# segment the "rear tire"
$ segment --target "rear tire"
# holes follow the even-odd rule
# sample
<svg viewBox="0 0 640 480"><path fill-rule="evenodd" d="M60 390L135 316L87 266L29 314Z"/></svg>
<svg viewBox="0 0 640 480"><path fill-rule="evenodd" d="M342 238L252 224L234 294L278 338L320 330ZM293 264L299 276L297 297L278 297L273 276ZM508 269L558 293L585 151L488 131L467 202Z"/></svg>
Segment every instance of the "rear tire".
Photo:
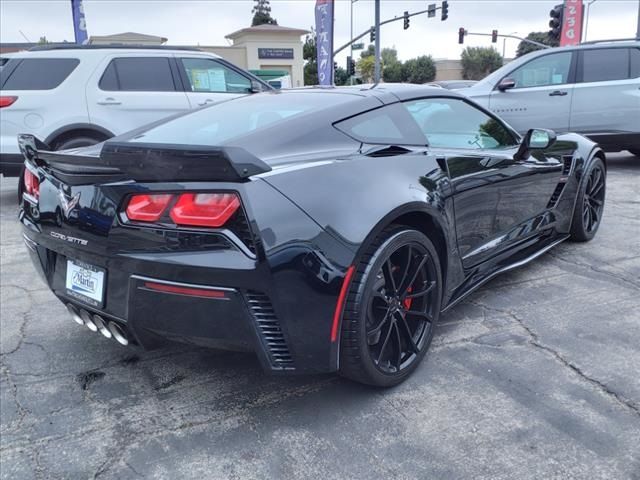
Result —
<svg viewBox="0 0 640 480"><path fill-rule="evenodd" d="M348 294L342 321L340 353L340 374L357 382L382 387L389 387L401 383L415 370L429 348L439 316L442 296L441 268L438 255L431 241L421 232L401 226L392 226L381 233L366 251L358 264Z"/></svg>
<svg viewBox="0 0 640 480"><path fill-rule="evenodd" d="M601 222L604 209L606 186L606 172L604 164L601 159L596 157L589 165L585 172L578 190L577 198L570 233L572 241L583 242L590 241L596 234Z"/></svg>
<svg viewBox="0 0 640 480"><path fill-rule="evenodd" d="M61 139L53 144L54 150L64 150L83 147L94 145L103 141L107 138L99 138L96 136L80 135Z"/></svg>

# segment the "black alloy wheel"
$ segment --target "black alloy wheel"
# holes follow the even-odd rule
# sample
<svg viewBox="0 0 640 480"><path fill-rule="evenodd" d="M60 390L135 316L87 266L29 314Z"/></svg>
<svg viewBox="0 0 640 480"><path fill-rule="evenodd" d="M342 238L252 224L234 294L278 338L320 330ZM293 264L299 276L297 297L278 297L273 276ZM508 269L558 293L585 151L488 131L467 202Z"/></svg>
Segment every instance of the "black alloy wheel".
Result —
<svg viewBox="0 0 640 480"><path fill-rule="evenodd" d="M379 386L391 386L401 382L415 369L428 350L439 314L442 289L439 260L434 247L425 235L417 231L404 228L396 228L383 233L381 240L374 243L358 266L350 290L344 315L343 322L341 352L341 374L360 382Z"/></svg>
<svg viewBox="0 0 640 480"><path fill-rule="evenodd" d="M605 200L606 186L606 171L603 162L599 158L595 158L585 172L581 186L579 190L572 224L571 235L572 239L578 241L587 241L592 239L595 235L600 225L603 216Z"/></svg>

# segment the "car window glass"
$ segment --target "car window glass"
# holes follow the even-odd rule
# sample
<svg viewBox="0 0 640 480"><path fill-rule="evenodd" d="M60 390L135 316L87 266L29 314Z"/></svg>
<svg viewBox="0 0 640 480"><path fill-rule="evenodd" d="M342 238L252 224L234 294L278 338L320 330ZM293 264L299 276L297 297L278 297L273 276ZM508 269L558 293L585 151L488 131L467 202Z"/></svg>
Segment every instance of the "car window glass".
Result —
<svg viewBox="0 0 640 480"><path fill-rule="evenodd" d="M20 60L16 67L10 71L4 79L0 73L0 84L3 90L50 90L59 86L71 73L80 63L78 59L52 58L30 58Z"/></svg>
<svg viewBox="0 0 640 480"><path fill-rule="evenodd" d="M535 59L518 68L508 76L517 82L515 88L539 87L541 86L556 85L568 83L568 79L570 68L572 55L571 51L546 55Z"/></svg>
<svg viewBox="0 0 640 480"><path fill-rule="evenodd" d="M189 82L190 90L194 92L219 92L246 93L251 90L251 83L249 79L224 65L214 60L208 59L188 58L180 59L185 69Z"/></svg>
<svg viewBox="0 0 640 480"><path fill-rule="evenodd" d="M118 58L114 59L106 70L100 82L99 86L104 90L114 90L113 74L117 80L117 90L126 91L143 91L152 92L175 91L176 89L171 70L168 57L131 57L129 58ZM103 78L105 81L103 85Z"/></svg>
<svg viewBox="0 0 640 480"><path fill-rule="evenodd" d="M608 49L595 49L583 50L582 55L582 75L581 77L583 82L593 82L617 80L625 79L629 78L629 49L623 48L610 48Z"/></svg>
<svg viewBox="0 0 640 480"><path fill-rule="evenodd" d="M111 61L101 77L99 84L99 88L106 91L115 91L119 89L118 79L116 73L115 62Z"/></svg>
<svg viewBox="0 0 640 480"><path fill-rule="evenodd" d="M640 49L636 48L633 48L629 50L630 56L630 78L636 78L640 77Z"/></svg>
<svg viewBox="0 0 640 480"><path fill-rule="evenodd" d="M426 139L415 123L403 107L395 104L373 110L335 124L340 131L361 142L372 144L426 145Z"/></svg>
<svg viewBox="0 0 640 480"><path fill-rule="evenodd" d="M288 119L295 118L311 111L318 111L338 104L342 105L351 101L355 101L358 97L350 95L334 94L308 94L297 92L265 93L237 98L232 101L222 102L196 111L188 115L177 118L152 128L131 140L135 142L166 143L194 145L219 146L225 144L230 140L269 127L274 127Z"/></svg>
<svg viewBox="0 0 640 480"><path fill-rule="evenodd" d="M514 135L499 121L467 103L461 100L448 98L429 98L405 102L404 105L423 132L427 139L428 145L435 147L473 149L494 149L512 147L518 143Z"/></svg>

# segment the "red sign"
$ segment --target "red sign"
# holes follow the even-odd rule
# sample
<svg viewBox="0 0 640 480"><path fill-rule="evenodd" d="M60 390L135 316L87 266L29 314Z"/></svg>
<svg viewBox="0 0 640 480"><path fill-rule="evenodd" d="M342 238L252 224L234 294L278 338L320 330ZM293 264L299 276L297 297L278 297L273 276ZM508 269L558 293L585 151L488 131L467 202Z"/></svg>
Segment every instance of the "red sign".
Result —
<svg viewBox="0 0 640 480"><path fill-rule="evenodd" d="M581 42L582 34L583 12L583 0L565 0L564 7L563 24L560 42L560 46L573 45L579 44Z"/></svg>

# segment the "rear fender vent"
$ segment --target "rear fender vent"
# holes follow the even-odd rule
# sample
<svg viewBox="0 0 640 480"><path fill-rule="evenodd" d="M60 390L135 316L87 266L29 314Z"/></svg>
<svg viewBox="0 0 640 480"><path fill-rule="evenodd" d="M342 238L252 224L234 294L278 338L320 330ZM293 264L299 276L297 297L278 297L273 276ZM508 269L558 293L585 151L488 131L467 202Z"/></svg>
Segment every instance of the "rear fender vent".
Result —
<svg viewBox="0 0 640 480"><path fill-rule="evenodd" d="M246 298L249 309L256 323L258 331L273 368L280 369L294 369L293 360L290 351L271 302L268 296L259 292L251 291L246 292Z"/></svg>
<svg viewBox="0 0 640 480"><path fill-rule="evenodd" d="M563 166L562 175L565 176L569 175L573 162L573 156L571 155L566 155L562 157L563 162Z"/></svg>
<svg viewBox="0 0 640 480"><path fill-rule="evenodd" d="M381 148L377 147L365 153L366 156L373 157L384 157L401 155L412 152L408 149L400 146L392 145Z"/></svg>
<svg viewBox="0 0 640 480"><path fill-rule="evenodd" d="M239 208L224 226L232 231L253 254L256 254L256 247L254 238L250 228L245 214L242 208Z"/></svg>
<svg viewBox="0 0 640 480"><path fill-rule="evenodd" d="M548 209L554 208L557 204L563 191L565 187L566 183L559 183L553 193L551 198L547 206L547 210Z"/></svg>

